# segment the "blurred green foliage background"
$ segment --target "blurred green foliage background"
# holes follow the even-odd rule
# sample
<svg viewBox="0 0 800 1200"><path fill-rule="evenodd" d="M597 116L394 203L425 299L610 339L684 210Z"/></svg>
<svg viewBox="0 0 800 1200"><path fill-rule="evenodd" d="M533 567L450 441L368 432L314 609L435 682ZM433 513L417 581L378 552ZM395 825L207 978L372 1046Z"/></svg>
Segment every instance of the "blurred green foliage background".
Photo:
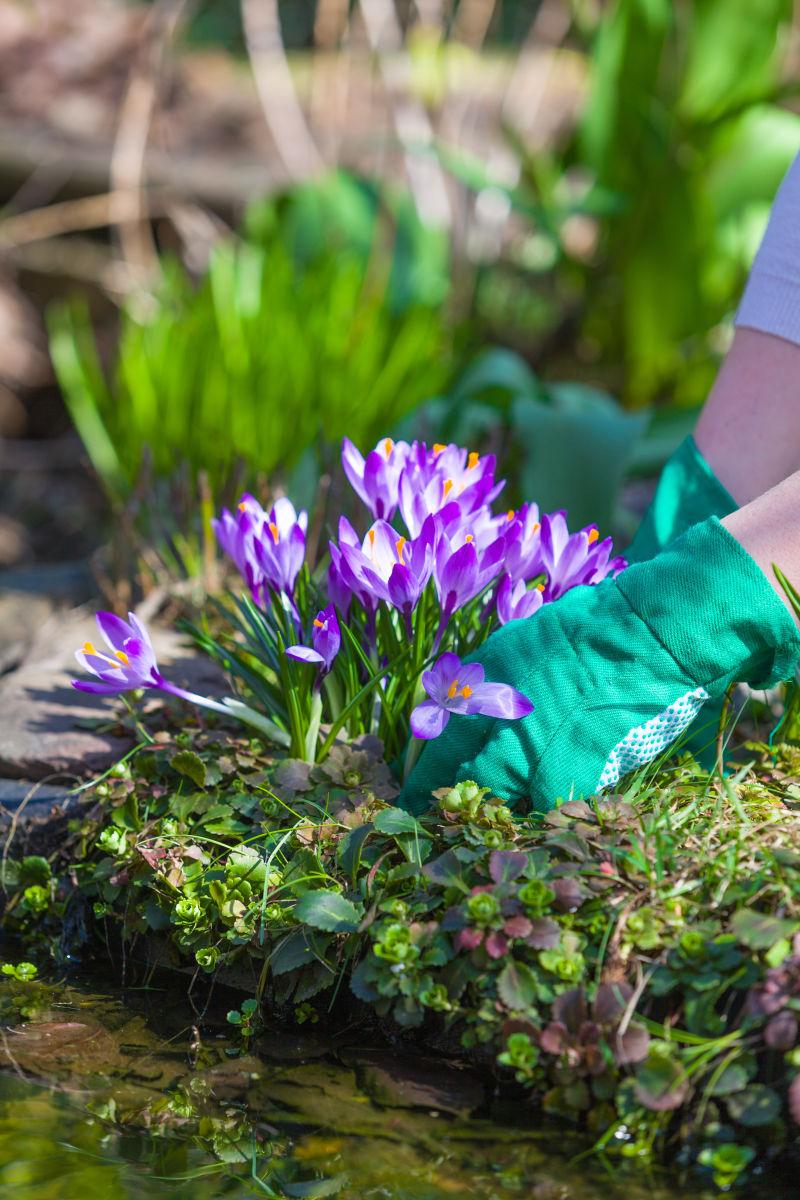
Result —
<svg viewBox="0 0 800 1200"><path fill-rule="evenodd" d="M584 82L579 116L542 144L500 113L501 154L476 155L448 138L441 114L451 73L466 52L454 39L471 0L450 4L392 5L399 40L382 51L388 64L405 63L405 100L427 119L431 137L401 144L410 180L420 163L444 181L456 221L430 220L417 187L344 168L297 183L249 207L236 234L217 243L201 273L165 253L160 284L123 305L116 351L101 362L88 307L78 299L50 313L51 353L72 418L115 505L124 506L143 476L166 479L182 466L192 495L203 470L214 499L266 477L313 499L313 486L330 468L344 433L366 450L385 432L450 440L502 452L510 467L509 496L569 508L572 520L629 528L635 519L618 505L624 479L653 473L692 424L731 335L733 313L779 181L800 143L791 0L548 0L543 4L475 4L488 18L479 55L518 55L520 75L540 31L555 71L578 60ZM215 41L244 56L248 47L238 6L199 4L184 35L189 43ZM324 0L278 5L281 35L297 78L313 45ZM344 6L352 29L370 27L370 0Z"/></svg>

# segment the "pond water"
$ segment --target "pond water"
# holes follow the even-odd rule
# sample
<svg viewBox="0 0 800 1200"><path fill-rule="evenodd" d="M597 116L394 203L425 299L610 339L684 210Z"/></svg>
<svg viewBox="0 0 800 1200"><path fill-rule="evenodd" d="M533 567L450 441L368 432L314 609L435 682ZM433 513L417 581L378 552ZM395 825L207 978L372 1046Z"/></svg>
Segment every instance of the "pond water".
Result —
<svg viewBox="0 0 800 1200"><path fill-rule="evenodd" d="M115 991L92 982L22 983L0 976L0 1196L5 1200L123 1200L338 1196L343 1200L445 1200L470 1196L486 1200L664 1200L717 1195L716 1189L681 1188L628 1163L582 1156L587 1144L555 1123L538 1128L519 1102L503 1107L485 1093L483 1081L452 1065L364 1044L363 1036L348 1030L334 1042L314 1031L265 1030L245 1049L225 1024L226 1005L213 997L203 1013L173 986ZM795 1188L772 1179L746 1193L772 1200L796 1195Z"/></svg>

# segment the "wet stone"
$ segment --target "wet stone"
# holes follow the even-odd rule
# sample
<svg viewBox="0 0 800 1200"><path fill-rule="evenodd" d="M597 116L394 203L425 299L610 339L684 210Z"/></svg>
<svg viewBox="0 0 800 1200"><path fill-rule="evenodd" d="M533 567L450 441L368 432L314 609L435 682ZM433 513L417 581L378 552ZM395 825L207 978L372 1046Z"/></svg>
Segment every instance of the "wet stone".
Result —
<svg viewBox="0 0 800 1200"><path fill-rule="evenodd" d="M348 1064L353 1066L361 1090L382 1107L421 1109L463 1116L481 1108L485 1100L484 1091L479 1079L470 1072L442 1063L396 1055L387 1050L376 1049L363 1051L346 1051L341 1055Z"/></svg>

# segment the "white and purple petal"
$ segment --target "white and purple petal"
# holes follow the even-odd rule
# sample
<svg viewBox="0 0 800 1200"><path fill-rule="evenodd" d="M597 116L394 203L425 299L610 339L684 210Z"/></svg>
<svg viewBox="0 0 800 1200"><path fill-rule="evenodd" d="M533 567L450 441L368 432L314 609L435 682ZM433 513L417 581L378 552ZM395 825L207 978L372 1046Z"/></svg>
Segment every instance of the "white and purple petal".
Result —
<svg viewBox="0 0 800 1200"><path fill-rule="evenodd" d="M450 717L450 712L432 700L426 700L413 709L410 718L411 729L415 737L425 740L430 740L439 736L447 725Z"/></svg>

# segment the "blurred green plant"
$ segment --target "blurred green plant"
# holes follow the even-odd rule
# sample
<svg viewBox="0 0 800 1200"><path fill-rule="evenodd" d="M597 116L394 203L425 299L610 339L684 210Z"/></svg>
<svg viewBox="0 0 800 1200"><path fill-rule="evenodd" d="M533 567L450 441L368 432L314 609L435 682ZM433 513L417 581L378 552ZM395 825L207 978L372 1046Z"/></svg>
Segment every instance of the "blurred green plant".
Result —
<svg viewBox="0 0 800 1200"><path fill-rule="evenodd" d="M694 409L664 409L629 412L607 392L578 382L550 382L542 380L519 354L506 349L492 348L484 351L467 368L446 395L427 402L400 425L400 436L450 441L496 452L503 463L508 480L507 496L513 505L530 496L545 510L565 508L571 520L583 525L595 521L604 528L626 525L626 514L619 511L620 489L626 477L655 474L693 426L696 415Z"/></svg>
<svg viewBox="0 0 800 1200"><path fill-rule="evenodd" d="M510 211L523 218L525 233L513 240L507 260L480 276L476 304L492 328L505 321L516 345L539 337L552 351L577 348L578 356L619 374L625 402L636 407L671 393L684 403L699 403L708 391L725 338L719 326L732 314L780 178L800 146L800 117L780 106L798 87L781 82L792 0L616 0L592 26L576 21L574 32L590 44L590 87L579 131L560 152L531 150L512 132L508 133L520 167L514 187L498 181L478 162L444 150L444 163L473 190L502 196Z"/></svg>
<svg viewBox="0 0 800 1200"><path fill-rule="evenodd" d="M118 350L111 370L103 369L88 309L79 299L51 312L51 355L68 408L93 464L113 500L125 502L146 466L155 480L169 478L182 463L189 469L189 492L195 491L199 472L205 472L216 496L237 471L239 485L250 484L260 475L291 472L310 451L323 450L346 435L367 446L404 413L445 386L451 370L452 339L443 307L446 275L433 278L428 257L431 242L407 203L395 202L389 223L379 221L381 198L353 178L340 176L300 189L286 201L260 205L248 215L246 240L218 244L198 286L177 262L165 262L162 285L148 305L138 296L122 313Z"/></svg>

